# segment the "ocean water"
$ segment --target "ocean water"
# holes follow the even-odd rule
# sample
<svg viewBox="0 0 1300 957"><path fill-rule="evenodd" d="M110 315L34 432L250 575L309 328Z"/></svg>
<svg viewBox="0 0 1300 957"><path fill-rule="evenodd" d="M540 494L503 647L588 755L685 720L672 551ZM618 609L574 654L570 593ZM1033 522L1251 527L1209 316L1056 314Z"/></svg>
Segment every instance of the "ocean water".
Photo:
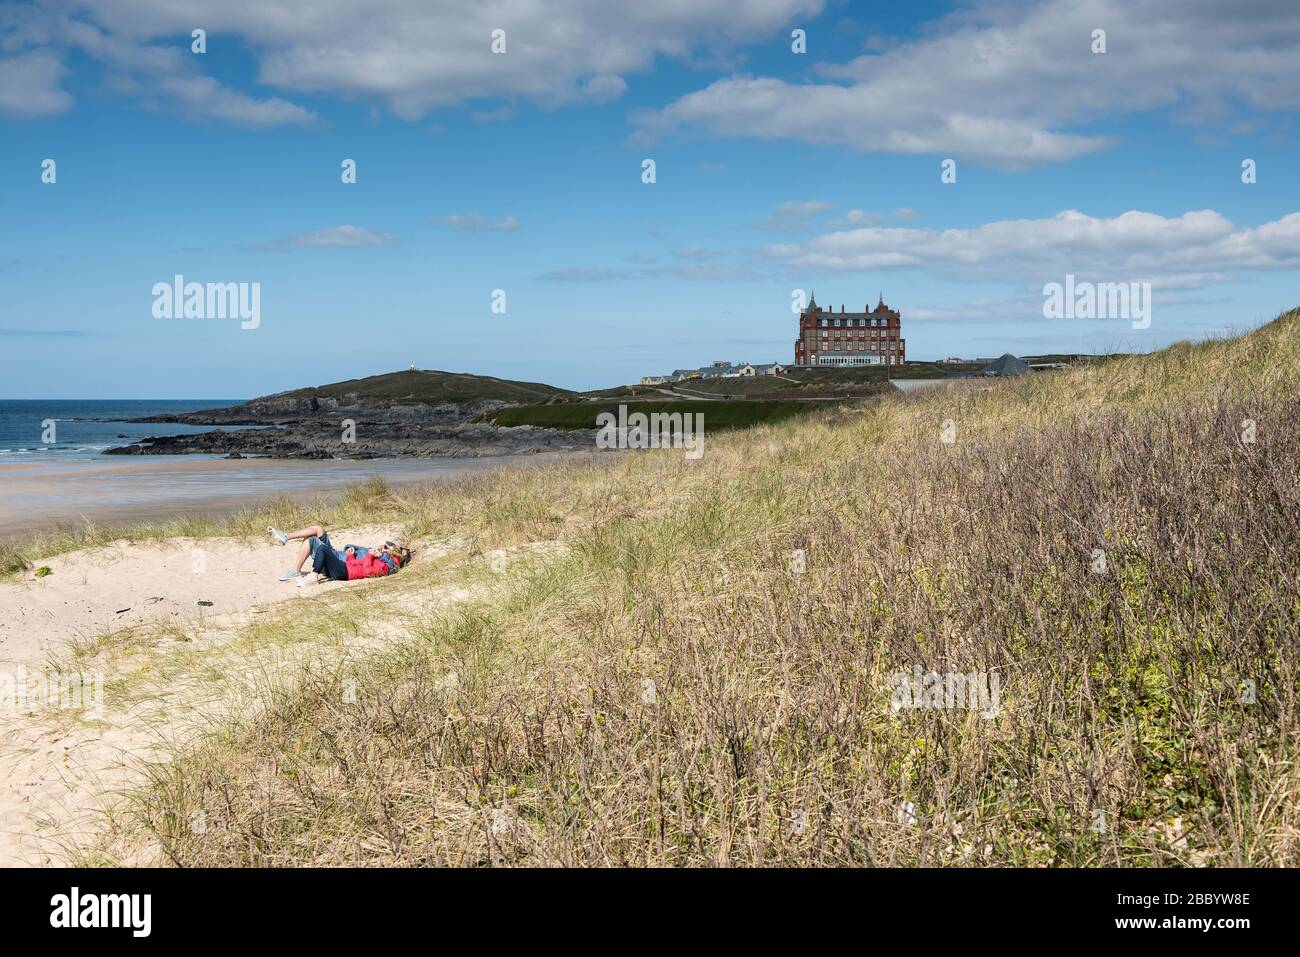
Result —
<svg viewBox="0 0 1300 957"><path fill-rule="evenodd" d="M554 456L542 455L452 459L283 460L255 457L233 460L206 454L104 456L103 449L153 436L198 433L211 427L170 424L127 424L125 419L236 405L242 400L57 401L0 400L0 541L37 528L89 520L110 525L164 519L185 514L222 516L274 497L312 498L341 492L345 487L378 475L397 485L461 476L517 465L541 464ZM47 421L54 423L54 442L41 442Z"/></svg>
<svg viewBox="0 0 1300 957"><path fill-rule="evenodd" d="M213 399L209 400L0 400L0 462L57 456L61 460L98 457L105 448L128 444L153 436L191 434L210 430L211 426L192 426L166 423L130 424L124 420L154 415L186 412L231 406L246 401L241 399ZM54 442L43 442L52 423Z"/></svg>

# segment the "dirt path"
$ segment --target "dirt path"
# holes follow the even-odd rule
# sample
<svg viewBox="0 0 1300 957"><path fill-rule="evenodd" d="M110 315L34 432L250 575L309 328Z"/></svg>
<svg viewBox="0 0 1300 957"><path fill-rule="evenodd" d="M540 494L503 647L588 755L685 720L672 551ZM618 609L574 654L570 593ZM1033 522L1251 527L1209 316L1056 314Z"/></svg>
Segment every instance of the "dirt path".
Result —
<svg viewBox="0 0 1300 957"><path fill-rule="evenodd" d="M292 562L293 549L235 539L175 540L160 544L118 543L45 561L53 573L39 580L0 584L0 866L55 864L69 860L69 850L98 842L114 819L112 811L124 791L141 783L147 763L163 760L175 745L218 724L224 715L248 714L270 687L301 675L305 667L331 667L405 637L450 605L476 598L485 589L438 584L411 571L390 580L297 587L276 578ZM43 690L42 679L57 677L64 701L57 707L13 700L17 677L22 676L30 689ZM464 542L424 543L417 553L425 563L465 552ZM335 543L382 541L386 529L360 528L330 531ZM304 624L341 617L366 623L343 638ZM139 862L151 862L145 849Z"/></svg>
<svg viewBox="0 0 1300 957"><path fill-rule="evenodd" d="M674 398L695 401L721 401L723 397L719 395L695 392L678 387L670 390L666 389L658 389L657 391L664 395Z"/></svg>

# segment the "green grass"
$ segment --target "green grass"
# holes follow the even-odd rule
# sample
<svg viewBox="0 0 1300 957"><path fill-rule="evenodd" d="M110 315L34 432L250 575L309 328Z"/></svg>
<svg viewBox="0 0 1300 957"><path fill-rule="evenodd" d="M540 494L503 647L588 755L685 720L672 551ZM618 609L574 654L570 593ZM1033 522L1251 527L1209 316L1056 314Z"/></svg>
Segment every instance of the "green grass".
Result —
<svg viewBox="0 0 1300 957"><path fill-rule="evenodd" d="M701 413L706 430L719 431L750 427L761 423L770 424L808 413L835 404L829 402L768 401L640 401L628 404L629 413L668 414ZM604 411L618 415L618 404L610 402L590 402L586 403L562 403L511 407L491 413L485 417L499 426L518 426L523 425L568 430L596 428L596 417Z"/></svg>
<svg viewBox="0 0 1300 957"><path fill-rule="evenodd" d="M951 372L972 371L982 367L972 363L951 364L936 362L919 362L909 362L900 367L882 366L872 366L853 368L819 367L792 370L788 375L806 384L857 383L883 382L891 379L942 378Z"/></svg>
<svg viewBox="0 0 1300 957"><path fill-rule="evenodd" d="M30 564L19 551L12 546L0 543L0 580L13 576L28 569Z"/></svg>
<svg viewBox="0 0 1300 957"><path fill-rule="evenodd" d="M431 370L416 370L390 373L293 390L276 394L275 398L292 398L316 396L339 399L351 394L368 401L390 404L420 404L463 403L486 399L520 402L533 402L553 396L563 396L572 394L567 390L541 383L518 381L486 376Z"/></svg>
<svg viewBox="0 0 1300 957"><path fill-rule="evenodd" d="M179 865L983 865L1028 866L1294 865L1300 858L1296 618L1300 611L1294 574L1300 442L1296 432L1297 314L1247 337L1006 381L962 383L943 394L889 397L721 436L697 463L667 454L625 455L600 472L577 462L448 494L435 512L482 534L487 549L503 534L559 534L569 547L541 566L500 576L505 593L418 629L356 670L356 700L341 708L338 678L322 674L253 716L238 733L220 735L162 765L139 802L139 823ZM889 678L912 667L999 673L1002 699L993 718L943 708L890 713ZM201 809L226 825L198 836L184 826ZM1238 441L1240 421L1258 422L1255 444ZM1107 575L1089 567L1097 547L1108 552ZM956 441L941 440L944 420L956 422Z"/></svg>
<svg viewBox="0 0 1300 957"><path fill-rule="evenodd" d="M402 492L393 491L382 476L375 475L366 480L347 487L341 496L324 493L311 498L291 500L284 497L270 498L224 517L182 516L168 521L118 525L105 525L86 519L46 527L11 541L0 540L0 580L11 579L30 570L38 560L81 549L99 546L115 541L152 542L178 538L238 537L264 539L266 526L293 528L316 523L337 527L366 523L385 515L390 521L399 522L410 516L411 509Z"/></svg>
<svg viewBox="0 0 1300 957"><path fill-rule="evenodd" d="M309 640L320 616L346 635L381 627L384 592L415 586L495 582L469 605L396 625L401 637L347 672L323 669L186 743L137 795L135 824L178 865L724 865L1293 866L1300 860L1300 663L1297 653L1300 468L1299 311L1240 339L1190 345L1043 374L844 406L720 436L697 462L667 452L570 458L554 466L395 493L376 485L351 497L358 521L405 521L409 534L473 536L461 568L422 565L355 595L356 613L344 608L277 624L272 641ZM1000 674L1001 702L990 720L957 708L890 712L889 678L912 667ZM565 546L497 572L487 565L492 548L556 539ZM224 823L202 835L187 827L198 810ZM166 654L206 662L208 653L187 643ZM1089 564L1097 547L1108 556L1105 575ZM1238 437L1245 419L1257 424L1251 444ZM248 648L268 641L251 627Z"/></svg>
<svg viewBox="0 0 1300 957"><path fill-rule="evenodd" d="M621 385L613 387L594 390L580 393L567 397L563 397L554 401L592 401L606 399L644 398L662 398L663 394L660 390L665 389L666 385L657 386Z"/></svg>
<svg viewBox="0 0 1300 957"><path fill-rule="evenodd" d="M933 361L909 361L904 366L829 367L793 368L779 376L758 376L751 378L729 378L688 380L677 384L692 390L728 394L776 393L787 390L811 387L828 388L839 386L855 386L886 383L890 380L943 378L952 373L967 373L980 370L986 364L974 362L952 363ZM1027 362L1060 362L1095 361L1097 357L1061 354L1038 356L1021 356Z"/></svg>

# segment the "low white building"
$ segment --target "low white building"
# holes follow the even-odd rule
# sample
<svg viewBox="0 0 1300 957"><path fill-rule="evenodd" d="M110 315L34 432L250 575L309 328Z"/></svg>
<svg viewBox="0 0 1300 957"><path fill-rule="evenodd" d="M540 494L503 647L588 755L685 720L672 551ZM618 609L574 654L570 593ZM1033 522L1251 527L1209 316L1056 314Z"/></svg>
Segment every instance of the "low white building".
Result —
<svg viewBox="0 0 1300 957"><path fill-rule="evenodd" d="M812 364L818 366L870 366L886 364L884 355L852 353L845 353L841 354L822 352L815 357Z"/></svg>
<svg viewBox="0 0 1300 957"><path fill-rule="evenodd" d="M735 377L752 377L762 375L780 375L788 371L790 367L779 363L745 363L733 364L727 361L715 361L711 365L695 369L675 369L670 375L662 376L653 375L642 377L640 383L645 386L696 379L730 378Z"/></svg>

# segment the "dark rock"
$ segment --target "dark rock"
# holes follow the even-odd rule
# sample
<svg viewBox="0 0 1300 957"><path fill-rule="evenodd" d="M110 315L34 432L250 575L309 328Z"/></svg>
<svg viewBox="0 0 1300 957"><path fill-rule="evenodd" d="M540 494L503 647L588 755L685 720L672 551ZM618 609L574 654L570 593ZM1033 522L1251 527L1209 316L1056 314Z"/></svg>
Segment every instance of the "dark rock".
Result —
<svg viewBox="0 0 1300 957"><path fill-rule="evenodd" d="M592 431L560 432L528 427L502 428L479 419L485 413L515 404L495 397L423 404L415 401L380 401L353 393L330 396L299 392L268 396L231 408L161 416L141 421L213 426L212 431L191 435L161 436L105 450L108 455L171 454L217 454L233 459L254 456L281 459L347 459L463 457L492 456L567 447L592 447ZM345 419L354 424L355 442L342 443Z"/></svg>

